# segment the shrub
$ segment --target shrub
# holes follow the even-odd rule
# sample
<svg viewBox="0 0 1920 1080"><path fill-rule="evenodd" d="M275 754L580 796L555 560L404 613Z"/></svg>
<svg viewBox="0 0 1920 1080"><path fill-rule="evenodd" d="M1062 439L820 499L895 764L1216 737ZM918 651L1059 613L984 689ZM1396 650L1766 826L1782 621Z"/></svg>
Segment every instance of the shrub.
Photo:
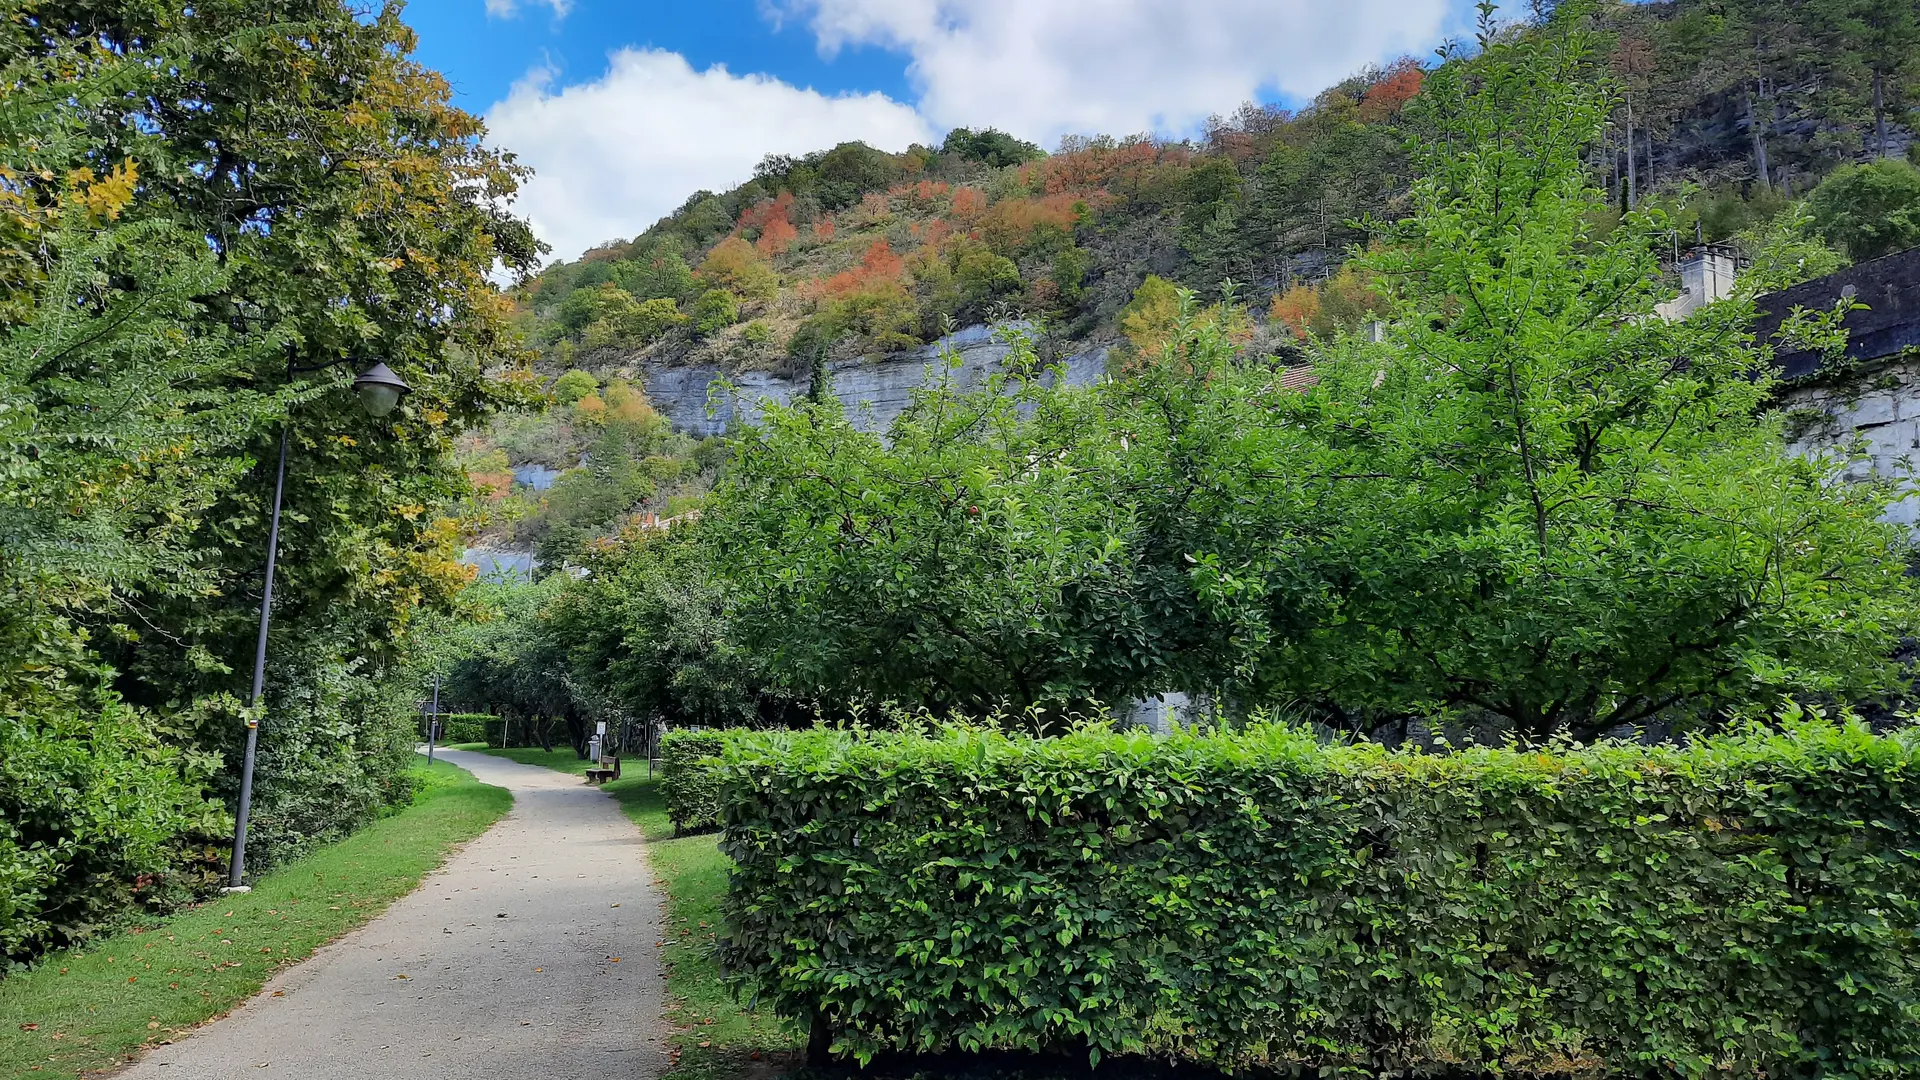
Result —
<svg viewBox="0 0 1920 1080"><path fill-rule="evenodd" d="M599 381L593 374L582 370L574 369L561 374L555 381L552 388L553 395L556 401L562 404L570 404L582 398L596 393L599 388Z"/></svg>
<svg viewBox="0 0 1920 1080"><path fill-rule="evenodd" d="M661 789L670 821L682 832L713 828L718 825L720 756L725 750L729 735L720 731L673 731L663 738L660 751Z"/></svg>
<svg viewBox="0 0 1920 1080"><path fill-rule="evenodd" d="M717 244L700 266L699 277L712 288L721 288L748 300L766 301L772 299L778 292L778 277L752 245L737 237L731 237Z"/></svg>
<svg viewBox="0 0 1920 1080"><path fill-rule="evenodd" d="M722 289L712 289L702 294L694 306L692 313L695 332L703 336L709 336L732 325L739 320L739 301L733 294Z"/></svg>
<svg viewBox="0 0 1920 1080"><path fill-rule="evenodd" d="M490 742L487 733L487 725L496 719L489 714L448 714L443 721L442 741L449 743L467 743Z"/></svg>
<svg viewBox="0 0 1920 1080"><path fill-rule="evenodd" d="M151 715L131 707L106 690L57 683L51 688L20 686L0 706L0 973L50 948L82 943L134 915L158 913L206 884L203 844L215 843L230 824L218 803L207 799L205 789L218 760L164 744Z"/></svg>
<svg viewBox="0 0 1920 1080"><path fill-rule="evenodd" d="M1780 731L1716 737L1679 747L1612 744L1548 753L1478 747L1442 757L1363 744L1326 745L1302 730L1262 726L1237 735L1154 737L1087 728L1054 740L957 729L931 736L821 732L749 735L730 744L721 777L726 849L735 860L721 955L742 987L803 1027L818 1017L840 1051L864 1058L887 1049L1078 1048L1098 1055L1138 1051L1222 1067L1301 1065L1319 1075L1478 1073L1638 1076L1912 1077L1920 1067L1920 960L1912 930L1920 908L1920 738L1878 738L1860 725L1789 719Z"/></svg>

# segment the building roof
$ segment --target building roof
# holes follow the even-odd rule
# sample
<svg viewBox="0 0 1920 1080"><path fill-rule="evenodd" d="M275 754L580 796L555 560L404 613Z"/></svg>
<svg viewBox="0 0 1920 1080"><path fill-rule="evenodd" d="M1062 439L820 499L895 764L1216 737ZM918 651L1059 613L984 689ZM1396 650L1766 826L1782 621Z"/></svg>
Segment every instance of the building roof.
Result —
<svg viewBox="0 0 1920 1080"><path fill-rule="evenodd" d="M1893 356L1908 348L1920 347L1920 247L1856 265L1840 272L1759 298L1760 317L1755 329L1763 340L1774 335L1796 307L1811 311L1830 310L1847 294L1868 307L1849 313L1844 323L1849 335L1846 356L1861 362ZM1808 350L1782 351L1774 357L1783 377L1791 379L1813 375L1819 366L1819 354Z"/></svg>

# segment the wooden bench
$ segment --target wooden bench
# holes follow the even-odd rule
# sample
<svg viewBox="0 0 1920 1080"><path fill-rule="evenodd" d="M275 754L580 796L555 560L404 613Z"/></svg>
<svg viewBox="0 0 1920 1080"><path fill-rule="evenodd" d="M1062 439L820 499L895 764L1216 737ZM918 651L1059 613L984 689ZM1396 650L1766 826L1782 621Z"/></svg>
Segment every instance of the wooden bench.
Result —
<svg viewBox="0 0 1920 1080"><path fill-rule="evenodd" d="M589 783L599 785L611 780L618 780L621 775L621 768L619 756L614 756L610 758L601 758L596 764L585 771L585 776Z"/></svg>

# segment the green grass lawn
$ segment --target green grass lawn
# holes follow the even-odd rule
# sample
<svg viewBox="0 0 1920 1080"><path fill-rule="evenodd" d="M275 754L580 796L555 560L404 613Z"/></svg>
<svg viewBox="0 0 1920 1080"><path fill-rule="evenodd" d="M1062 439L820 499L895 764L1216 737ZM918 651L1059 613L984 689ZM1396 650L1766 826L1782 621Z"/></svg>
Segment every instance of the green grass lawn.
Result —
<svg viewBox="0 0 1920 1080"><path fill-rule="evenodd" d="M668 1018L673 1023L676 1064L662 1080L729 1080L767 1072L774 1063L785 1063L799 1046L771 1014L747 1012L725 990L714 950L730 863L718 848L715 834L674 837L661 794L642 761L623 764L624 778L604 786L643 832L652 872L668 892L665 961L668 975ZM567 748L550 754L537 749L488 750L495 755L580 775L588 765Z"/></svg>
<svg viewBox="0 0 1920 1080"><path fill-rule="evenodd" d="M317 947L370 920L444 861L452 848L480 834L510 808L513 796L504 789L481 784L466 772L444 762L417 766L424 783L413 804L349 837L261 877L251 893L219 898L186 910L154 925L103 939L85 948L54 953L33 969L0 981L0 1079L76 1077L80 1072L108 1067L199 1023L221 1015L252 994L279 969L307 958Z"/></svg>

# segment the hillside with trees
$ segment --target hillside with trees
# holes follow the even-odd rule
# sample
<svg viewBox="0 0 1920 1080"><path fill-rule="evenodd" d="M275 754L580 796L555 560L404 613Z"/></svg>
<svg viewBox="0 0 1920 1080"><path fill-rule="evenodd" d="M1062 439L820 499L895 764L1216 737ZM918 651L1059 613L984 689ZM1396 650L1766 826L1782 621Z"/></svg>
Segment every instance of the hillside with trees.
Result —
<svg viewBox="0 0 1920 1080"><path fill-rule="evenodd" d="M890 154L854 142L800 157L768 157L747 182L723 193L699 192L640 236L550 266L512 291L516 319L559 406L468 437L462 453L481 489L482 544L528 551L553 567L635 520L671 518L698 507L719 474L726 448L673 435L645 400L643 376L664 366L699 363L730 373L769 371L806 387L829 368L924 346L956 327L1024 317L1037 327L1034 350L1043 361L1105 345L1115 373L1156 355L1173 332L1185 288L1252 354L1304 366L1307 341L1358 327L1384 311L1368 274L1348 260L1411 211L1412 148L1439 135L1413 106L1444 62L1407 58L1345 79L1296 112L1252 103L1213 119L1200 139L1067 137L1050 153L995 130L954 129L941 143ZM1596 226L1608 230L1636 208L1664 212L1663 264L1696 241L1731 242L1752 255L1777 218L1826 248L1805 272L1920 244L1920 171L1914 107L1920 100L1920 16L1913 3L1870 0L1669 0L1645 4L1608 1L1591 7L1599 58L1585 76L1609 86L1609 111L1582 157L1588 178L1602 193ZM529 466L559 474L551 493L513 482ZM655 433L637 442L607 430L637 424ZM1498 31L1504 40L1532 32L1523 20Z"/></svg>
<svg viewBox="0 0 1920 1080"><path fill-rule="evenodd" d="M1365 288L1339 272L1351 247L1369 238L1368 219L1388 223L1408 213L1408 141L1431 135L1404 113L1436 65L1409 57L1334 85L1297 112L1251 103L1211 120L1203 137L1174 142L1148 137L1066 137L1051 154L995 131L953 130L941 144L890 154L853 142L799 158L768 157L749 181L724 193L696 192L676 211L631 241L615 241L545 271L516 293L522 323L554 372L577 366L612 371L645 360L777 369L801 377L817 362L905 349L938 339L944 328L1015 314L1045 321L1050 342L1107 341L1150 350L1174 285L1216 300L1224 281L1238 282L1263 350L1282 350L1307 328L1350 324L1365 315ZM1633 5L1613 0L1596 14L1606 59L1595 70L1619 90L1589 164L1616 213L1650 202L1669 210L1675 242L1734 240L1843 168L1865 160L1904 159L1914 142L1912 108L1920 91L1920 19L1912 4L1874 0L1675 0Z"/></svg>

